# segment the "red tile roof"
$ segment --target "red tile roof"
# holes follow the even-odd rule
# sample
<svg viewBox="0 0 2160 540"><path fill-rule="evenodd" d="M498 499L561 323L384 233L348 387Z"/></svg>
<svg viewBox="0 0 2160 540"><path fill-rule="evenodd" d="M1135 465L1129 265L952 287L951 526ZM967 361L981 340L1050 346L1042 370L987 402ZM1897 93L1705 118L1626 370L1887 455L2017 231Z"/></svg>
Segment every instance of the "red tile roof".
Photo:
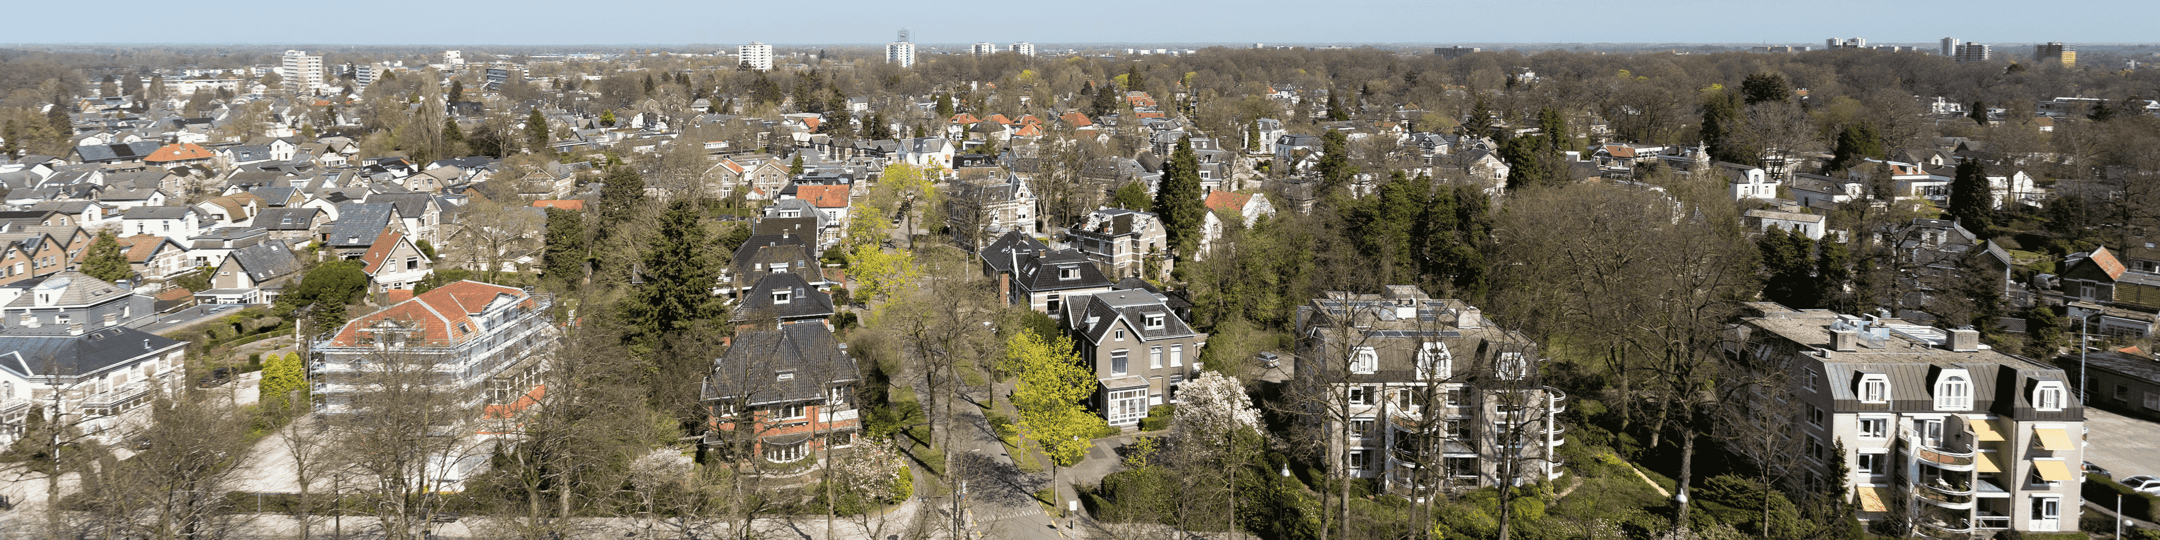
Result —
<svg viewBox="0 0 2160 540"><path fill-rule="evenodd" d="M1017 137L1038 137L1043 135L1042 129L1036 124L1025 124L1013 134Z"/></svg>
<svg viewBox="0 0 2160 540"><path fill-rule="evenodd" d="M1609 155L1614 157L1629 158L1637 157L1633 147L1625 145L1604 145L1603 147Z"/></svg>
<svg viewBox="0 0 2160 540"><path fill-rule="evenodd" d="M1158 112L1138 112L1135 117L1142 118L1166 118L1166 113Z"/></svg>
<svg viewBox="0 0 2160 540"><path fill-rule="evenodd" d="M180 144L171 144L161 147L145 158L145 162L156 163L211 159L214 155L212 152L192 143L182 143Z"/></svg>
<svg viewBox="0 0 2160 540"><path fill-rule="evenodd" d="M1007 117L1001 114L994 114L984 121L993 122L1003 125L1011 126L1014 122Z"/></svg>
<svg viewBox="0 0 2160 540"><path fill-rule="evenodd" d="M956 124L972 124L980 122L980 120L968 113L958 113L951 118L951 123Z"/></svg>
<svg viewBox="0 0 2160 540"><path fill-rule="evenodd" d="M1080 112L1070 112L1059 117L1060 119L1075 128L1080 127L1092 126L1093 122Z"/></svg>
<svg viewBox="0 0 2160 540"><path fill-rule="evenodd" d="M1214 210L1225 210L1241 214L1245 205L1254 197L1250 194L1245 194L1228 191L1214 191L1207 196L1204 202L1205 207Z"/></svg>
<svg viewBox="0 0 2160 540"><path fill-rule="evenodd" d="M822 120L818 117L803 117L801 120L805 127L811 130L817 130Z"/></svg>
<svg viewBox="0 0 2160 540"><path fill-rule="evenodd" d="M1024 125L1038 125L1042 123L1041 119L1034 115L1030 114L1022 116L1017 122Z"/></svg>
<svg viewBox="0 0 2160 540"><path fill-rule="evenodd" d="M369 249L362 257L365 266L364 271L371 276L377 273L380 268L403 237L401 233L393 231L385 231L374 240Z"/></svg>
<svg viewBox="0 0 2160 540"><path fill-rule="evenodd" d="M797 186L797 198L810 202L814 206L821 208L846 208L849 204L849 185L811 185L809 186Z"/></svg>
<svg viewBox="0 0 2160 540"><path fill-rule="evenodd" d="M429 346L454 344L478 336L470 316L481 311L499 297L508 296L529 307L533 307L533 299L521 289L471 281L460 281L433 289L426 293L347 323L332 339L332 345L342 347L360 346L359 335L362 329L372 327L386 320L394 320L410 328L419 328L421 341ZM466 325L463 331L454 329L461 323Z"/></svg>
<svg viewBox="0 0 2160 540"><path fill-rule="evenodd" d="M725 167L735 174L741 174L746 170L743 166L731 159L727 158L723 158L720 163L721 166Z"/></svg>
<svg viewBox="0 0 2160 540"><path fill-rule="evenodd" d="M414 296L413 290L407 289L392 289L385 292L389 302L393 303L403 302L412 299Z"/></svg>
<svg viewBox="0 0 2160 540"><path fill-rule="evenodd" d="M584 209L584 200L570 199L572 200L537 200L532 203L532 206L538 208L552 208L576 211L580 211Z"/></svg>
<svg viewBox="0 0 2160 540"><path fill-rule="evenodd" d="M485 406L483 413L485 419L508 419L528 408L539 403L544 397L546 393L546 384L539 384L511 404L495 404Z"/></svg>
<svg viewBox="0 0 2160 540"><path fill-rule="evenodd" d="M2088 259L2096 265L2112 279L2120 279L2127 268L2105 247L2096 247Z"/></svg>

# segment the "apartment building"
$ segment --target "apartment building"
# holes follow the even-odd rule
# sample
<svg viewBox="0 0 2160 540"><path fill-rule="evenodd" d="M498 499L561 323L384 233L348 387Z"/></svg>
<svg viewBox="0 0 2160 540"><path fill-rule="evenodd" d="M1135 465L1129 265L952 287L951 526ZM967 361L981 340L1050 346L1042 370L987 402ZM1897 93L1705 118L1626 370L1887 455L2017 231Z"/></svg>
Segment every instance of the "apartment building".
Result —
<svg viewBox="0 0 2160 540"><path fill-rule="evenodd" d="M477 421L482 404L513 404L537 392L538 378L547 368L547 359L561 336L546 314L551 299L517 288L471 281L460 281L437 288L345 324L329 339L315 344L310 367L316 411L331 414L360 413L352 399L375 377L402 368L401 363L417 363L436 373L435 382L459 397L453 409L473 411Z"/></svg>
<svg viewBox="0 0 2160 540"><path fill-rule="evenodd" d="M1385 491L1422 493L1552 480L1561 474L1555 448L1565 443L1557 415L1565 410L1566 393L1542 383L1536 345L1520 333L1495 327L1476 307L1454 299L1434 299L1415 286L1394 285L1377 294L1329 292L1297 309L1296 392L1334 397L1336 413L1320 427L1328 434L1327 464L1346 463L1348 477L1377 479Z"/></svg>
<svg viewBox="0 0 2160 540"><path fill-rule="evenodd" d="M738 47L738 55L741 65L757 71L770 71L773 65L772 48L769 44L764 44L760 42L752 42Z"/></svg>
<svg viewBox="0 0 2160 540"><path fill-rule="evenodd" d="M1751 398L1749 424L1724 427L1780 433L1791 442L1761 446L1749 457L1772 467L1786 467L1810 489L1835 489L1837 458L1841 456L1851 471L1842 478L1861 520L1909 523L1915 536L1940 540L1967 540L2005 530L2048 532L2077 530L2084 421L2082 404L2062 369L1986 348L1972 329L1946 331L1893 319L1844 315L1821 310L1796 310L1774 303L1749 303L1748 312L1728 340L1727 355L1785 383L1767 385Z"/></svg>
<svg viewBox="0 0 2160 540"><path fill-rule="evenodd" d="M282 76L286 78L285 84L289 87L299 89L309 89L324 83L323 66L323 57L319 55L308 55L305 51L289 50L282 55Z"/></svg>
<svg viewBox="0 0 2160 540"><path fill-rule="evenodd" d="M149 334L124 326L92 327L80 321L58 326L0 328L0 445L8 445L22 435L30 408L44 408L44 418L74 427L103 444L115 444L149 424L148 412L137 410L160 395L174 395L183 383L187 343Z"/></svg>

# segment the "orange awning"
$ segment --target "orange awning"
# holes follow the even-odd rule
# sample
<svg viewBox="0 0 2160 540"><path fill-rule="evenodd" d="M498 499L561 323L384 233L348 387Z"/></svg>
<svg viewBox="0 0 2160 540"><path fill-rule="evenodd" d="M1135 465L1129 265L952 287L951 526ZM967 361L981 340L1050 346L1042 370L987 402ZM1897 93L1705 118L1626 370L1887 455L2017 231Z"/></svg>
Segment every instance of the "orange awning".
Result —
<svg viewBox="0 0 2160 540"><path fill-rule="evenodd" d="M1865 512L1887 512L1887 507L1884 501L1883 488L1874 488L1862 487L1856 489L1861 510Z"/></svg>
<svg viewBox="0 0 2160 540"><path fill-rule="evenodd" d="M2074 479L2065 461L2057 459L2033 460L2033 466L2043 479L2050 482L2065 482Z"/></svg>
<svg viewBox="0 0 2160 540"><path fill-rule="evenodd" d="M2075 448L2065 429L2059 428L2036 428L2034 431L2036 440L2042 449L2052 451L2067 451Z"/></svg>
<svg viewBox="0 0 2160 540"><path fill-rule="evenodd" d="M1985 473L2000 473L2004 471L1996 460L1993 454L1985 452L1976 452L1976 468L1978 472Z"/></svg>

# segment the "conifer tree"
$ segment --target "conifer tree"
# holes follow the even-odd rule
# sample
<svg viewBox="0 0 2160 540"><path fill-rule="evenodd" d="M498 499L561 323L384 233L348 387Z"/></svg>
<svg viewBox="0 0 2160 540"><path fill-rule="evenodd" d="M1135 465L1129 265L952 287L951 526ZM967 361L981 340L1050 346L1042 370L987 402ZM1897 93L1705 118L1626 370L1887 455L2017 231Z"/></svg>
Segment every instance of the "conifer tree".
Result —
<svg viewBox="0 0 2160 540"><path fill-rule="evenodd" d="M1976 121L1979 126L1986 127L1990 125L1988 111L1983 101L1976 101L1971 104L1971 109L1968 113L1968 117Z"/></svg>
<svg viewBox="0 0 2160 540"><path fill-rule="evenodd" d="M1991 220L1993 211L1992 202L1993 196L1984 165L1976 160L1965 160L1957 165L1952 182L1947 211L1958 218L1968 230L1978 231L1987 227Z"/></svg>
<svg viewBox="0 0 2160 540"><path fill-rule="evenodd" d="M80 271L100 280L111 282L116 282L127 279L134 274L115 235L109 231L102 231L88 248L80 267Z"/></svg>
<svg viewBox="0 0 2160 540"><path fill-rule="evenodd" d="M671 203L660 219L659 229L650 241L640 269L643 280L619 305L628 327L631 344L645 351L651 351L665 335L691 330L698 322L710 319L720 313L720 305L714 298L711 291L717 281L717 264L708 249L701 213L697 205L689 199L679 199Z"/></svg>
<svg viewBox="0 0 2160 540"><path fill-rule="evenodd" d="M540 152L548 149L549 133L547 122L544 116L536 108L530 110L525 127L527 149L534 152Z"/></svg>
<svg viewBox="0 0 2160 540"><path fill-rule="evenodd" d="M1165 226L1167 243L1181 256L1190 260L1197 246L1205 210L1202 199L1198 161L1189 136L1181 139L1166 166L1161 183L1158 187L1153 207Z"/></svg>
<svg viewBox="0 0 2160 540"><path fill-rule="evenodd" d="M583 216L574 211L548 207L543 258L545 273L550 279L559 279L569 290L575 290L583 278L584 266L588 259Z"/></svg>

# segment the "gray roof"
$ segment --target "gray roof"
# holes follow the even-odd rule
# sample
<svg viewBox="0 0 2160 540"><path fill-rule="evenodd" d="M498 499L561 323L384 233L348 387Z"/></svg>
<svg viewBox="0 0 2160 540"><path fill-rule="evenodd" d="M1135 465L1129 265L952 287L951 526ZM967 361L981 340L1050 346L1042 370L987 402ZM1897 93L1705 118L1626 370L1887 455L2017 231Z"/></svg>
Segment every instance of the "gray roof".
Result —
<svg viewBox="0 0 2160 540"><path fill-rule="evenodd" d="M76 151L84 163L94 163L141 160L164 145L159 141L139 141L133 143L77 146Z"/></svg>
<svg viewBox="0 0 2160 540"><path fill-rule="evenodd" d="M43 277L9 284L8 288L21 288L27 291L60 289L58 296L52 304L58 306L88 306L126 297L132 293L113 284L79 272L70 270ZM8 308L29 308L37 305L33 294L23 294L7 304Z"/></svg>
<svg viewBox="0 0 2160 540"><path fill-rule="evenodd" d="M1064 324L1092 343L1100 343L1119 320L1125 320L1140 340L1146 341L1199 335L1157 297L1144 291L1126 290L1068 297ZM1158 328L1149 328L1146 323L1149 316L1161 316L1163 325Z"/></svg>
<svg viewBox="0 0 2160 540"><path fill-rule="evenodd" d="M822 399L828 386L859 380L857 364L846 353L830 331L821 323L782 324L778 329L751 330L738 333L727 351L714 362L714 368L703 385L703 400L741 399L751 406Z"/></svg>
<svg viewBox="0 0 2160 540"><path fill-rule="evenodd" d="M817 235L819 217L811 216L788 218L761 216L751 218L752 236L778 236L784 233L791 236Z"/></svg>
<svg viewBox="0 0 2160 540"><path fill-rule="evenodd" d="M284 208L268 208L260 211L251 223L258 227L273 231L289 231L312 230L315 217L323 211L319 209L310 207L288 207Z"/></svg>
<svg viewBox="0 0 2160 540"><path fill-rule="evenodd" d="M1015 285L1031 292L1055 291L1109 287L1114 283L1106 277L1092 260L1079 250L1065 249L1021 256L1013 281ZM1075 274L1072 279L1063 279L1068 270Z"/></svg>
<svg viewBox="0 0 2160 540"><path fill-rule="evenodd" d="M1048 245L1016 230L1010 230L986 246L981 252L985 264L996 272L1012 272L1018 259L1022 256L1049 251Z"/></svg>
<svg viewBox="0 0 2160 540"><path fill-rule="evenodd" d="M427 205L436 199L436 195L428 193L375 193L366 197L365 202L369 204L390 204L395 206L400 217L417 217L425 214ZM438 209L445 205L437 204Z"/></svg>
<svg viewBox="0 0 2160 540"><path fill-rule="evenodd" d="M122 219L182 219L189 213L193 211L192 207L176 206L140 206L128 210L122 214Z"/></svg>
<svg viewBox="0 0 2160 540"><path fill-rule="evenodd" d="M819 291L798 275L791 273L765 274L743 294L741 302L732 319L738 322L770 317L783 322L803 319L828 317L836 312L830 295ZM790 300L785 304L775 304L774 293L779 291L789 291Z"/></svg>
<svg viewBox="0 0 2160 540"><path fill-rule="evenodd" d="M90 330L81 335L68 335L69 329L64 327L49 327L34 329L0 329L0 355L0 368L24 377L43 376L69 377L95 374L138 358L185 346L182 342L122 326Z"/></svg>
<svg viewBox="0 0 2160 540"><path fill-rule="evenodd" d="M297 258L283 242L272 241L241 248L232 252L231 257L258 284L296 273L301 265Z"/></svg>
<svg viewBox="0 0 2160 540"><path fill-rule="evenodd" d="M397 214L395 207L387 203L378 204L349 203L338 206L338 220L333 223L326 239L326 244L335 247L365 247L371 244L388 226L393 215Z"/></svg>

